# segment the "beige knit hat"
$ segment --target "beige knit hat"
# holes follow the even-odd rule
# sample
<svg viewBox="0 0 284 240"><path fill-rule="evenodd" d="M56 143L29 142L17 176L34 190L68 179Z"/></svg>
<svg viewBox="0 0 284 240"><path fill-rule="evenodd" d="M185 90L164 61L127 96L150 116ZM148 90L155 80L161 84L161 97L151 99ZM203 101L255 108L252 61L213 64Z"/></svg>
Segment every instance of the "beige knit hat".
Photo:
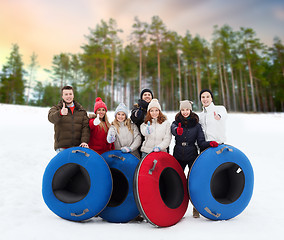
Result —
<svg viewBox="0 0 284 240"><path fill-rule="evenodd" d="M161 112L161 107L159 103L158 99L154 98L155 99L152 99L148 106L147 110L148 112L151 108L155 107L159 109Z"/></svg>
<svg viewBox="0 0 284 240"><path fill-rule="evenodd" d="M188 109L192 110L192 106L193 102L188 100L182 100L184 101L180 101L180 110L183 109Z"/></svg>

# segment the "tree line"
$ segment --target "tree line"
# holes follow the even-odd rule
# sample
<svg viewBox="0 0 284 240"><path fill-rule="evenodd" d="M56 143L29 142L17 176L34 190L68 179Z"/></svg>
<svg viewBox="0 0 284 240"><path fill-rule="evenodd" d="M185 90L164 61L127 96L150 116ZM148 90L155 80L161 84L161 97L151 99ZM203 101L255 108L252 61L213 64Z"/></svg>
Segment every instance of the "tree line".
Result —
<svg viewBox="0 0 284 240"><path fill-rule="evenodd" d="M235 32L229 25L214 26L211 43L197 35L193 37L188 30L183 37L174 31L168 30L166 26L158 16L153 16L150 23L144 22L135 17L129 41L125 46L119 36L121 30L114 19L102 20L93 29L89 28L89 34L85 36L87 43L82 44L82 53L73 54L63 53L53 56L51 69L46 69L53 82L44 84L36 79L37 55L33 54L27 69L24 69L18 45L13 43L11 54L2 68L0 83L0 102L5 103L50 106L56 103L60 98L60 90L63 85L69 84L74 87L76 99L86 108L91 111L96 97L102 97L110 109L114 109L119 102L124 102L130 107L136 102L141 90L146 87L152 89L156 98L162 103L163 109L169 111L178 109L179 100L189 99L193 101L195 109L200 109L199 93L202 88L210 88L214 94L216 103L225 105L228 111L253 112L265 112L284 111L284 46L281 40L275 36L273 46L268 47L257 38L255 31L251 28L242 27Z"/></svg>

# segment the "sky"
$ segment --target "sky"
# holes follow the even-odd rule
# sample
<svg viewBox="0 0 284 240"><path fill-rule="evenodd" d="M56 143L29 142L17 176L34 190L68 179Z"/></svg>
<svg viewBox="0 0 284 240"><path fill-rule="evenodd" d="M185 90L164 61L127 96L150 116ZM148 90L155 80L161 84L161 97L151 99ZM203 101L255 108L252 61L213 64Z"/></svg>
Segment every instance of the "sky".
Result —
<svg viewBox="0 0 284 240"><path fill-rule="evenodd" d="M135 15L142 21L150 23L153 16L157 15L162 19L168 30L176 31L183 36L188 29L193 36L198 34L210 42L214 25L222 26L227 23L236 32L240 27L253 28L258 38L268 46L272 46L274 37L279 37L284 43L284 0L278 0L164 0L43 0L0 0L0 67L6 63L12 48L12 44L18 44L26 69L30 62L30 58L33 52L38 56L37 60L41 69L51 67L53 56L62 53L82 53L81 46L87 42L85 36L103 20L107 21L111 18L115 19L119 28L124 31L119 36L126 44L132 30Z"/></svg>

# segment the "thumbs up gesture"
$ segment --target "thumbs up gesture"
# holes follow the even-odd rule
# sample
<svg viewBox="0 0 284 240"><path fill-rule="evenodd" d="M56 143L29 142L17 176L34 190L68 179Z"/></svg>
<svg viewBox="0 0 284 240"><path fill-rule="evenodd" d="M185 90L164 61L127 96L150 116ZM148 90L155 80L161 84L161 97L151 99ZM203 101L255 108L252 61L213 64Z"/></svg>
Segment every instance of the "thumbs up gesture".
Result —
<svg viewBox="0 0 284 240"><path fill-rule="evenodd" d="M96 126L100 124L99 114L98 113L95 119L94 118L93 124Z"/></svg>
<svg viewBox="0 0 284 240"><path fill-rule="evenodd" d="M178 124L177 133L178 135L182 135L183 133L183 128L181 127L181 123Z"/></svg>
<svg viewBox="0 0 284 240"><path fill-rule="evenodd" d="M65 102L63 102L63 106L60 112L62 116L63 115L67 115L68 113L68 109L66 107Z"/></svg>
<svg viewBox="0 0 284 240"><path fill-rule="evenodd" d="M220 120L221 118L219 114L216 114L216 112L214 112L214 117L216 120Z"/></svg>
<svg viewBox="0 0 284 240"><path fill-rule="evenodd" d="M153 131L152 127L150 125L150 121L148 121L147 124L146 128L146 132L147 134L151 134Z"/></svg>

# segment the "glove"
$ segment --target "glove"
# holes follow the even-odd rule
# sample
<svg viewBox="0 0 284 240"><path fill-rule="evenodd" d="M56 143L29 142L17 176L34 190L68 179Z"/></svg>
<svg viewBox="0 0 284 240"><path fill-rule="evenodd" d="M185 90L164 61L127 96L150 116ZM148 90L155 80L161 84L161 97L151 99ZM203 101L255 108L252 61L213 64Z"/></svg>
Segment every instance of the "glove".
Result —
<svg viewBox="0 0 284 240"><path fill-rule="evenodd" d="M210 141L210 146L213 147L218 147L218 143L215 141Z"/></svg>
<svg viewBox="0 0 284 240"><path fill-rule="evenodd" d="M111 132L111 133L107 135L107 141L108 143L112 143L115 142L116 138L114 134L114 133Z"/></svg>
<svg viewBox="0 0 284 240"><path fill-rule="evenodd" d="M160 147L154 147L153 150L155 152L160 152L161 151Z"/></svg>
<svg viewBox="0 0 284 240"><path fill-rule="evenodd" d="M153 131L151 126L150 125L150 121L148 121L147 124L146 128L146 132L147 134L151 134Z"/></svg>
<svg viewBox="0 0 284 240"><path fill-rule="evenodd" d="M138 101L138 105L143 109L147 110L149 102L148 104L145 100L139 99Z"/></svg>
<svg viewBox="0 0 284 240"><path fill-rule="evenodd" d="M181 127L181 123L178 124L177 133L178 135L182 135L183 133L183 128Z"/></svg>
<svg viewBox="0 0 284 240"><path fill-rule="evenodd" d="M93 123L95 126L99 125L101 121L100 122L99 115L96 115L98 116L94 119Z"/></svg>
<svg viewBox="0 0 284 240"><path fill-rule="evenodd" d="M131 148L129 147L122 147L121 150L123 153L127 153L131 152Z"/></svg>

